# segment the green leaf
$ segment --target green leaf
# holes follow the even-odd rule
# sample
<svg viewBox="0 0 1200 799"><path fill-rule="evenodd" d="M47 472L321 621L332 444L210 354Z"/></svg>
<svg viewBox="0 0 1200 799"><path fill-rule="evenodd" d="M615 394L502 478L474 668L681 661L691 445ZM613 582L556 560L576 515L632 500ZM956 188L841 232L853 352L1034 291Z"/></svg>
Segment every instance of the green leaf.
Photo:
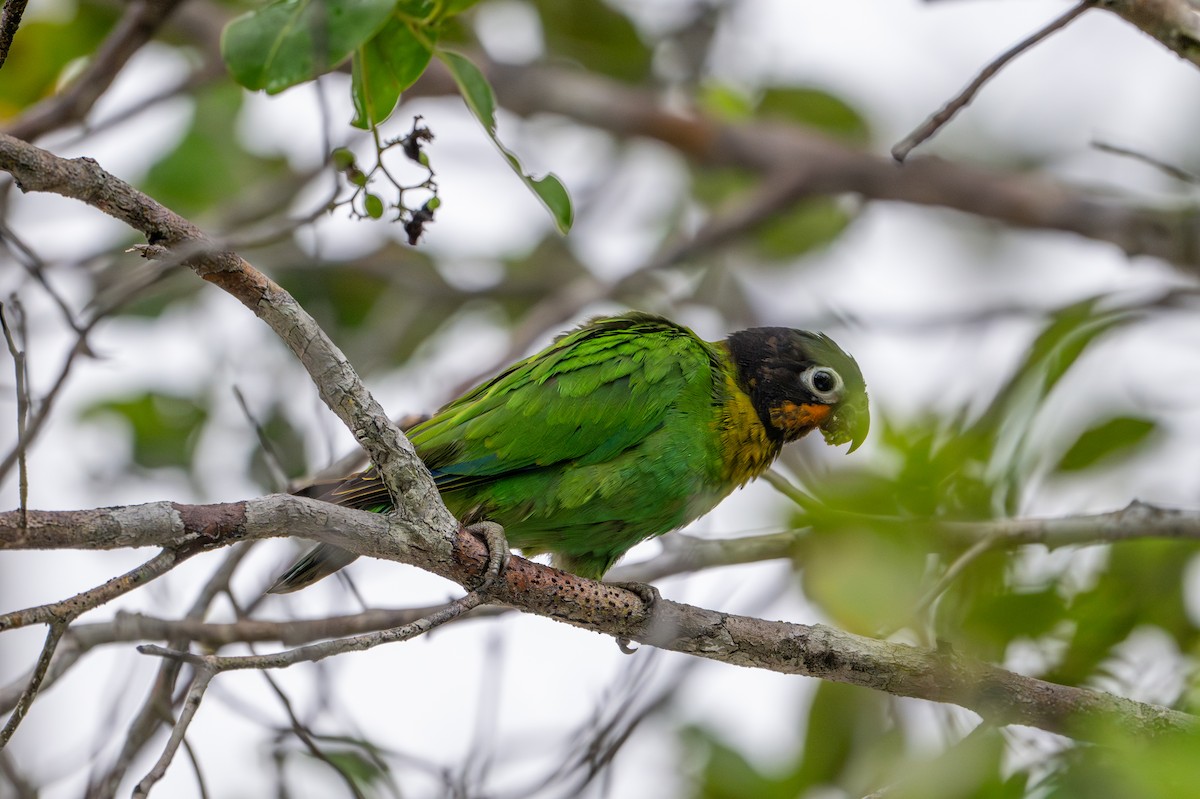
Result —
<svg viewBox="0 0 1200 799"><path fill-rule="evenodd" d="M28 106L54 93L58 83L71 66L92 55L113 29L121 9L117 6L91 3L71 3L69 13L52 13L41 19L31 12L20 26L19 34L14 37L0 83L0 119L11 119Z"/></svg>
<svg viewBox="0 0 1200 799"><path fill-rule="evenodd" d="M127 423L132 437L133 458L136 464L145 468L190 467L196 438L207 417L207 409L193 398L170 395L151 391L130 397L99 402L84 410L81 419L88 420L114 415Z"/></svg>
<svg viewBox="0 0 1200 799"><path fill-rule="evenodd" d="M927 553L911 540L882 530L848 526L839 530L826 527L816 527L814 533L802 539L797 548L797 562L802 565L805 595L825 612L843 629L862 634L873 634L881 628L898 628L909 623L923 588L922 581L926 567Z"/></svg>
<svg viewBox="0 0 1200 799"><path fill-rule="evenodd" d="M816 129L841 139L858 144L866 144L870 137L869 125L864 117L854 108L837 96L819 89L807 87L769 88L764 94L757 107L757 116L778 119Z"/></svg>
<svg viewBox="0 0 1200 799"><path fill-rule="evenodd" d="M373 194L367 193L364 199L364 207L367 215L374 219L378 219L382 217L384 210L383 202L379 196Z"/></svg>
<svg viewBox="0 0 1200 799"><path fill-rule="evenodd" d="M753 235L756 248L764 258L778 262L784 262L831 243L846 229L852 218L836 199L825 197L810 200L796 204L784 212L773 217L762 225Z"/></svg>
<svg viewBox="0 0 1200 799"><path fill-rule="evenodd" d="M443 3L442 10L442 14L443 18L459 14L477 4L481 0L447 0Z"/></svg>
<svg viewBox="0 0 1200 799"><path fill-rule="evenodd" d="M861 776L864 762L887 762L904 750L903 736L887 721L889 713L888 701L882 694L858 687L830 682L820 682L814 694L806 725L807 731L795 770L788 781L792 796L807 796L806 790L822 786L854 787L845 784L852 781L856 771Z"/></svg>
<svg viewBox="0 0 1200 799"><path fill-rule="evenodd" d="M697 104L704 112L721 120L734 121L745 121L753 115L754 103L745 93L730 85L714 81L707 81L700 86L697 98Z"/></svg>
<svg viewBox="0 0 1200 799"><path fill-rule="evenodd" d="M369 758L362 753L352 750L342 750L340 751L325 751L324 761L352 780L356 784L364 787L368 787L384 779L386 773L378 761Z"/></svg>
<svg viewBox="0 0 1200 799"><path fill-rule="evenodd" d="M437 54L451 72L468 107L480 122L495 145L502 153L514 171L549 211L560 233L566 234L572 225L573 209L569 195L560 181L552 172L541 178L534 178L527 174L517 157L500 142L496 134L495 101L493 92L485 77L467 58L454 52L439 50Z"/></svg>
<svg viewBox="0 0 1200 799"><path fill-rule="evenodd" d="M356 160L352 151L343 147L339 147L332 152L331 159L334 166L338 171L345 171L354 166Z"/></svg>
<svg viewBox="0 0 1200 799"><path fill-rule="evenodd" d="M275 470L268 465L268 458L281 469L286 477L293 479L306 475L305 439L302 430L298 429L289 419L282 404L277 404L270 408L264 419L257 420L261 428L261 435L267 442L254 448L249 460L249 473L258 485L267 491L280 491L286 488L278 484ZM269 453L263 448L269 446Z"/></svg>
<svg viewBox="0 0 1200 799"><path fill-rule="evenodd" d="M1149 435L1156 430L1157 425L1153 420L1131 417L1117 417L1095 426L1083 432L1058 463L1056 470L1066 472L1083 470L1110 456L1122 451L1131 449L1143 443Z"/></svg>
<svg viewBox="0 0 1200 799"><path fill-rule="evenodd" d="M425 70L432 56L432 47L438 37L436 31L429 28L422 28L419 35L414 29L415 23L399 15L393 15L378 33L354 53L352 73L352 96L356 113L352 125L366 130L383 122L393 111L403 91L410 87Z"/></svg>
<svg viewBox="0 0 1200 799"><path fill-rule="evenodd" d="M235 127L245 93L233 84L222 82L198 91L195 96L195 107L191 126L174 150L152 166L141 186L144 191L174 210L189 217L197 217L207 212L227 210L239 198L238 191L286 175L289 169L285 159L259 157L244 150L228 132Z"/></svg>
<svg viewBox="0 0 1200 799"><path fill-rule="evenodd" d="M653 53L640 36L636 27L629 18L601 0L534 0L541 19L546 47L550 57L576 62L591 72L596 72L630 83L639 84L650 76Z"/></svg>
<svg viewBox="0 0 1200 799"><path fill-rule="evenodd" d="M1136 627L1154 626L1173 638L1182 652L1194 651L1200 639L1200 633L1191 619L1184 594L1184 588L1189 565L1200 551L1200 546L1191 541L1140 540L1113 543L1107 567L1090 589L1072 598L1066 617L1074 631L1062 659L1045 678L1055 682L1075 685L1092 675Z"/></svg>
<svg viewBox="0 0 1200 799"><path fill-rule="evenodd" d="M236 18L227 25L221 37L222 55L230 72L236 81L246 88L276 93L330 71L375 35L388 19L396 4L395 0L277 0L269 5Z"/></svg>
<svg viewBox="0 0 1200 799"><path fill-rule="evenodd" d="M757 799L789 799L796 795L789 787L761 772L741 753L723 741L713 731L694 725L680 730L680 740L689 755L688 761L703 763L700 780L693 795L699 799L741 799L748 796Z"/></svg>

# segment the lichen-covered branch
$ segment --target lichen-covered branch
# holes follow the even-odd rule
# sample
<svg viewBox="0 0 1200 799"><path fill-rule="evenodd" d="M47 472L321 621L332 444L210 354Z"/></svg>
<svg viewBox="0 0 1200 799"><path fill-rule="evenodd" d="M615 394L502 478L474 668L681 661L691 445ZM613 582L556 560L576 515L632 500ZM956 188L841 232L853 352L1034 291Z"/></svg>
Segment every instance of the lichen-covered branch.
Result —
<svg viewBox="0 0 1200 799"><path fill-rule="evenodd" d="M958 704L998 723L1022 724L1087 739L1099 728L1098 723L1118 724L1136 734L1153 735L1194 729L1195 720L1186 714L1081 688L1053 684L953 655L854 635L820 625L803 625L728 614L662 599L649 612L639 597L620 587L589 580L515 557L490 595L490 600L607 635L742 666L815 677L867 687L897 695ZM79 547L110 546L116 541L145 546L219 546L247 539L277 536L282 529L327 541L363 554L409 563L469 587L486 570L487 546L465 530L459 530L449 547L428 549L408 541L387 517L291 496L277 496L218 506L153 505L112 509L113 518L137 520L136 527L94 538L89 528L79 529ZM55 530L55 540L62 540L52 512L30 512L34 530ZM15 523L16 511L0 514L0 541L4 541ZM94 529L105 529L104 511L89 516ZM33 535L23 540L27 547L42 541ZM77 522L79 516L64 512L65 523Z"/></svg>
<svg viewBox="0 0 1200 799"><path fill-rule="evenodd" d="M414 535L448 537L458 525L440 499L431 477L408 441L366 389L345 356L288 292L233 252L223 248L193 224L100 167L92 158L65 159L8 135L0 134L0 169L9 172L23 191L49 192L82 201L142 232L156 253L190 267L202 278L232 294L272 328L305 366L326 405L343 421L366 451L397 498L396 513L408 517Z"/></svg>

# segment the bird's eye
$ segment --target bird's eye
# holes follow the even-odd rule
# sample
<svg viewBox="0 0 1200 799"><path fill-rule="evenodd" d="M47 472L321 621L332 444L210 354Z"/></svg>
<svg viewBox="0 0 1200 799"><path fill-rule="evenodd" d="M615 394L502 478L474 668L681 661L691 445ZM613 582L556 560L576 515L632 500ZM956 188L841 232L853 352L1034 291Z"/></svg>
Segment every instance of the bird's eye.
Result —
<svg viewBox="0 0 1200 799"><path fill-rule="evenodd" d="M837 372L827 367L813 367L801 374L801 381L813 394L822 399L832 401L838 399L843 385L843 381Z"/></svg>

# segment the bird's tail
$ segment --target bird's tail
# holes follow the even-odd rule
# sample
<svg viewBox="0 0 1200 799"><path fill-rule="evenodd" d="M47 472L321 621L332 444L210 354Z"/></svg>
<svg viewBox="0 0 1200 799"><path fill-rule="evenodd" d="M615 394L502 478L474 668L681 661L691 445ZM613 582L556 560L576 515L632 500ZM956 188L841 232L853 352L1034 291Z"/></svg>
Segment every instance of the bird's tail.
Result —
<svg viewBox="0 0 1200 799"><path fill-rule="evenodd" d="M293 491L294 495L313 498L339 505L377 512L385 512L391 509L392 500L388 490L373 466L344 478L317 481ZM317 544L275 581L266 593L277 594L294 592L310 585L345 567L357 558L356 554L328 544ZM430 417L424 415L407 415L396 422L406 433Z"/></svg>
<svg viewBox="0 0 1200 799"><path fill-rule="evenodd" d="M310 550L282 575L276 581L265 593L280 594L293 592L306 587L343 568L358 557L355 553L327 544L319 544Z"/></svg>

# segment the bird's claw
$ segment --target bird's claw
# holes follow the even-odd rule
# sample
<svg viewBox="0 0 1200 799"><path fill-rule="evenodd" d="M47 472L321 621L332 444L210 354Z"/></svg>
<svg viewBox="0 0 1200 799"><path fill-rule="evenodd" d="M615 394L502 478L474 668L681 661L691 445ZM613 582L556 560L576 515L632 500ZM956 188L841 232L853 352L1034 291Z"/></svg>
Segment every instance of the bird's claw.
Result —
<svg viewBox="0 0 1200 799"><path fill-rule="evenodd" d="M661 594L656 587L647 583L635 582L613 582L605 584L623 589L636 595L642 600L644 607L643 611L647 619L651 617L657 604L662 599ZM637 647L630 646L630 639L623 637L617 637L616 641L621 653L629 655L638 651Z"/></svg>
<svg viewBox="0 0 1200 799"><path fill-rule="evenodd" d="M502 526L489 520L469 525L466 530L485 542L488 550L487 568L479 584L473 591L481 594L485 594L492 590L501 579L508 566L511 556L511 552Z"/></svg>

